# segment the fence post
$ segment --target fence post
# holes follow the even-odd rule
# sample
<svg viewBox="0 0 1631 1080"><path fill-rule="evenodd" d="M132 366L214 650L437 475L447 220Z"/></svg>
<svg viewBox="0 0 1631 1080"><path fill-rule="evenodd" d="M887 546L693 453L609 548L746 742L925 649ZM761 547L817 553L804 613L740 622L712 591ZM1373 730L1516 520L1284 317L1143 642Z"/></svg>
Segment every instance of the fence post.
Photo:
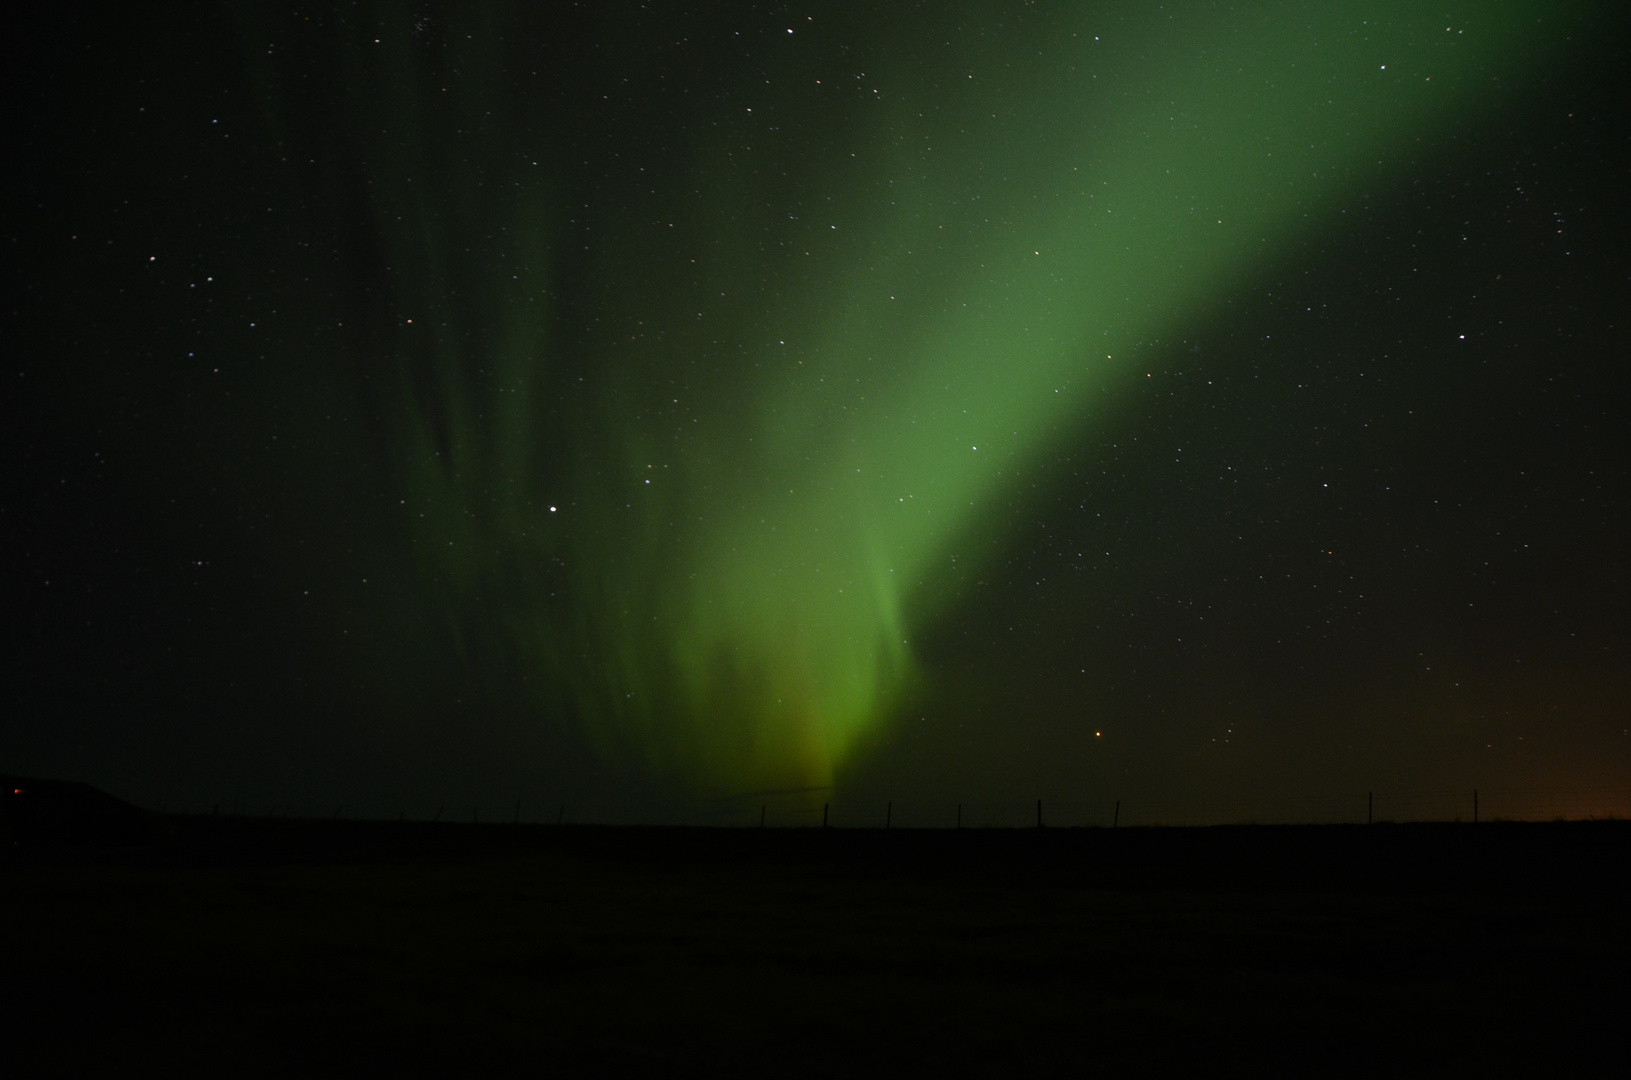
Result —
<svg viewBox="0 0 1631 1080"><path fill-rule="evenodd" d="M1039 798L1036 803L1036 818L1037 828L1040 829L1043 827L1042 809L1042 802Z"/></svg>
<svg viewBox="0 0 1631 1080"><path fill-rule="evenodd" d="M959 831L962 827L961 818L962 820L962 805L960 802L957 806L957 822L956 826Z"/></svg>
<svg viewBox="0 0 1631 1080"><path fill-rule="evenodd" d="M1373 806L1374 792L1367 792L1367 825L1373 824Z"/></svg>
<svg viewBox="0 0 1631 1080"><path fill-rule="evenodd" d="M761 828L765 827L766 821L766 806L762 804L761 809L761 819L760 826Z"/></svg>
<svg viewBox="0 0 1631 1080"><path fill-rule="evenodd" d="M892 801L886 802L886 822L885 827L887 831L890 828L892 820Z"/></svg>
<svg viewBox="0 0 1631 1080"><path fill-rule="evenodd" d="M560 806L558 813L557 823L558 827L564 823L564 802Z"/></svg>
<svg viewBox="0 0 1631 1080"><path fill-rule="evenodd" d="M830 805L830 803L824 803L823 810L823 817L822 828L824 829L828 827L828 820Z"/></svg>
<svg viewBox="0 0 1631 1080"><path fill-rule="evenodd" d="M1478 791L1475 787L1473 791L1473 823L1478 823L1479 818Z"/></svg>
<svg viewBox="0 0 1631 1080"><path fill-rule="evenodd" d="M1118 799L1115 804L1112 826L1113 829L1117 827L1119 823L1119 812L1120 802Z"/></svg>
<svg viewBox="0 0 1631 1080"><path fill-rule="evenodd" d="M514 824L518 825L519 823L520 800L518 799L516 803L514 818Z"/></svg>

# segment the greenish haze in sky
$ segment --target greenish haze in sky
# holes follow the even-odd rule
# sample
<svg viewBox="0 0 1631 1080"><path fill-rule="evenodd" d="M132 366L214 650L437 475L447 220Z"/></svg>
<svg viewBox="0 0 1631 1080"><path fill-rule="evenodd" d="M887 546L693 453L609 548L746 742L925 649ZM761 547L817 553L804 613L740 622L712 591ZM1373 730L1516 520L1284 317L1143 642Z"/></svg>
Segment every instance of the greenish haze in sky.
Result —
<svg viewBox="0 0 1631 1080"><path fill-rule="evenodd" d="M541 724L569 714L609 760L707 792L820 786L921 688L913 638L953 605L1002 535L991 509L1140 371L1140 349L1208 311L1265 260L1340 226L1344 210L1387 188L1421 136L1479 124L1549 61L1528 39L1535 21L1574 17L1556 3L1268 3L1067 5L1014 29L984 4L934 13L932 26L880 23L853 40L804 15L761 40L745 74L647 119L645 134L596 140L595 116L559 117L524 92L528 59L495 7L438 28L434 52L405 17L383 20L382 39L345 45L348 95L394 313L377 346L391 358L382 412L420 582L400 603L430 609L437 633L475 673L521 670ZM609 88L623 65L649 88L658 44L638 41L594 61ZM575 172L588 148L621 171L593 184Z"/></svg>

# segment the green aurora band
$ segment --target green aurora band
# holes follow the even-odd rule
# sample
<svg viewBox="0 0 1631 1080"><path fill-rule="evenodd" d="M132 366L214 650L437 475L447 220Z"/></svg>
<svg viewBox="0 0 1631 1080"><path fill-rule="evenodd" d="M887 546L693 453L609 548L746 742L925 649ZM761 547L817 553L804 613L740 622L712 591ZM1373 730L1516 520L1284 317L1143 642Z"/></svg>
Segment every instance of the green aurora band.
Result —
<svg viewBox="0 0 1631 1080"><path fill-rule="evenodd" d="M418 584L404 603L429 606L435 637L476 681L524 680L539 722L574 722L610 761L702 793L819 787L917 692L913 635L947 613L1003 537L999 503L1140 370L1138 349L1219 304L1265 260L1340 224L1342 208L1385 186L1417 138L1488 117L1552 58L1532 40L1537 19L1584 28L1585 16L1552 3L1191 4L1180 19L1152 4L1084 5L1002 21L982 5L932 14L934 26L823 26L834 14L760 28L738 84L650 121L675 128L597 147L626 171L587 196L547 102L518 93L530 60L493 9L443 29L445 51L432 56L402 15L379 18L381 41L342 45L352 118L393 316L370 340L391 376L374 382L390 457L401 469ZM597 43L598 90L640 80L641 43L616 56L609 25Z"/></svg>

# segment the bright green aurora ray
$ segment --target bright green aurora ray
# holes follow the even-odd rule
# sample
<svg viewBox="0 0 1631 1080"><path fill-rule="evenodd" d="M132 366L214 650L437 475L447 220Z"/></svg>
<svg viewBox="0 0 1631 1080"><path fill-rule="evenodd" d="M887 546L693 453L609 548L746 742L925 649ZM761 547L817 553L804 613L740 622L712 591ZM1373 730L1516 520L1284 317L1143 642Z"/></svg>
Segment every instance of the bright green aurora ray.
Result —
<svg viewBox="0 0 1631 1080"><path fill-rule="evenodd" d="M535 135L550 118L517 114L501 83L526 65L477 35L449 34L451 53L430 71L404 33L351 55L357 73L397 113L368 138L374 208L400 311L389 347L401 373L397 439L423 590L465 668L493 681L521 672L540 716L569 714L610 759L704 792L821 785L915 691L914 634L957 601L960 584L1002 537L992 508L1137 370L1137 349L1218 303L1253 269L1398 179L1423 135L1474 122L1545 60L1525 35L1537 20L1566 18L1553 3L1192 4L1177 17L1149 4L1083 5L1035 30L974 31L995 18L979 5L832 60L798 51L823 31L813 20L763 47L763 71L665 136L666 156L600 151L630 174L568 206ZM443 149L446 202L434 194L436 118L469 142ZM478 229L491 255L478 274L460 276L460 252Z"/></svg>

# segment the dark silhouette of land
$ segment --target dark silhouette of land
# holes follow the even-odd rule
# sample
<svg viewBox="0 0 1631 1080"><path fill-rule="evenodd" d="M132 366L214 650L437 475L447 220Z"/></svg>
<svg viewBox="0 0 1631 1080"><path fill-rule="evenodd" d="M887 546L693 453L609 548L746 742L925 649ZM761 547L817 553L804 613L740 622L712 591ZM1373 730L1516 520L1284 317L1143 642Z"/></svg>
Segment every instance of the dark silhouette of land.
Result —
<svg viewBox="0 0 1631 1080"><path fill-rule="evenodd" d="M70 848L112 848L147 845L158 840L159 818L98 789L80 782L0 775L0 846L25 847L31 850Z"/></svg>
<svg viewBox="0 0 1631 1080"><path fill-rule="evenodd" d="M1319 1074L1578 1073L1619 1044L1626 1014L1631 826L1623 822L1005 830L685 829L270 820L146 815L147 831L96 846L22 835L5 856L4 1046L19 1075L80 1074L150 1062L179 1073L579 1074L628 1067L716 1075L948 1074L1070 1071L1130 1075L1198 1068Z"/></svg>

